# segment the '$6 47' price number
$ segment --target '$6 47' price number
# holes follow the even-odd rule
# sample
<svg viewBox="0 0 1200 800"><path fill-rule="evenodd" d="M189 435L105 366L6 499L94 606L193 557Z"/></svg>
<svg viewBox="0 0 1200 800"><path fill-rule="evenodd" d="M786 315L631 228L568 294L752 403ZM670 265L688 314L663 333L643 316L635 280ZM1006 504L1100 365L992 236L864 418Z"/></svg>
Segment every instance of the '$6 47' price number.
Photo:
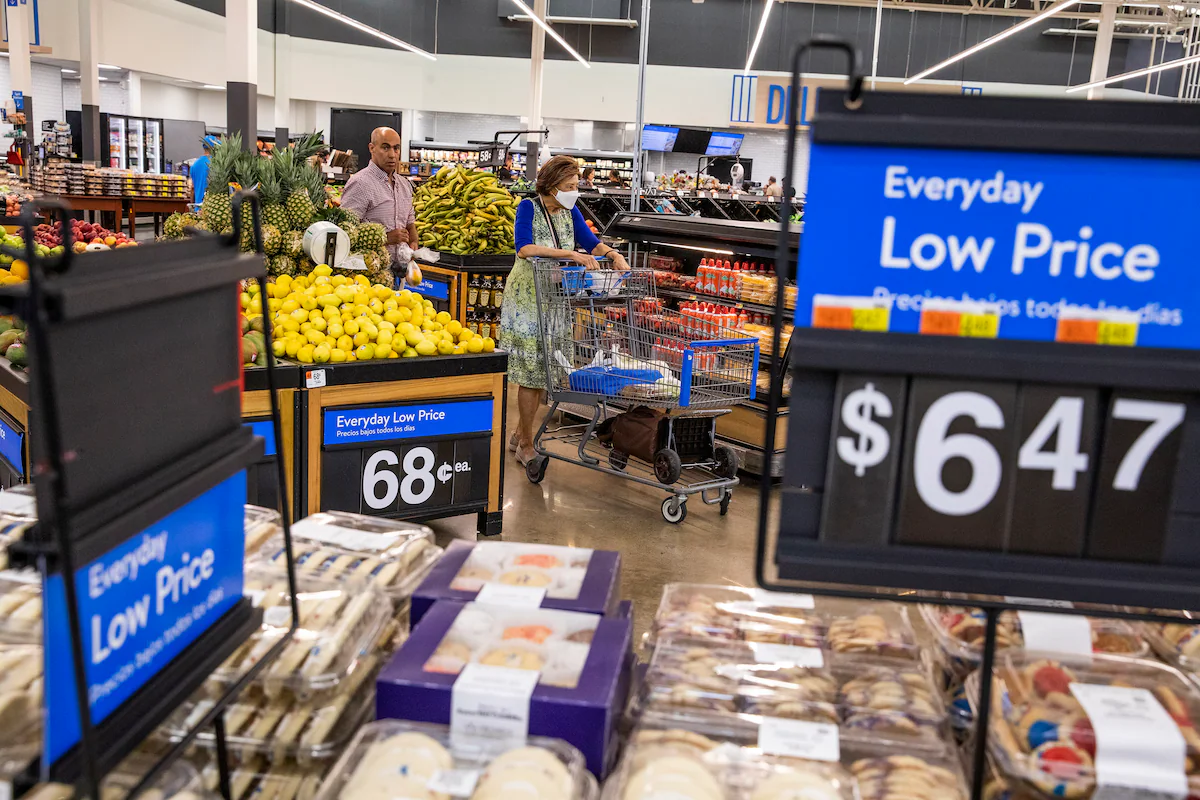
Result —
<svg viewBox="0 0 1200 800"><path fill-rule="evenodd" d="M1003 430L1006 425L1003 410L993 398L975 391L954 391L941 396L929 406L920 422L914 441L912 477L919 497L934 511L949 516L966 516L978 512L994 500L1001 484L1003 458L992 443L974 433L949 433L951 424L963 416L981 430ZM1085 399L1064 394L1057 398L1018 449L1017 469L1050 471L1053 490L1074 491L1079 475L1089 472L1091 458L1081 447ZM875 419L892 417L894 407L888 396L869 383L845 396L840 412L843 424L857 436L841 436L836 439L836 454L860 477L886 459L893 445L888 430ZM1137 491L1146 465L1158 447L1185 419L1185 404L1118 397L1111 406L1112 419L1148 423L1121 458L1112 482L1113 490ZM948 489L943 479L943 467L953 458L965 459L970 465L970 478L964 488Z"/></svg>

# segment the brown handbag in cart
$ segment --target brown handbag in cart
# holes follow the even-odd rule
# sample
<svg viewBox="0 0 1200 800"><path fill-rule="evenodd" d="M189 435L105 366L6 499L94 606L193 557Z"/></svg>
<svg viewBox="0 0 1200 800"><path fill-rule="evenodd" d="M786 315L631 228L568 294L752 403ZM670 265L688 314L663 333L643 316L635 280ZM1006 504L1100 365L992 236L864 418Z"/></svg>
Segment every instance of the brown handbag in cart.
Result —
<svg viewBox="0 0 1200 800"><path fill-rule="evenodd" d="M654 454L661 448L662 426L666 419L666 414L658 409L640 406L611 419L611 442L614 450L653 463Z"/></svg>

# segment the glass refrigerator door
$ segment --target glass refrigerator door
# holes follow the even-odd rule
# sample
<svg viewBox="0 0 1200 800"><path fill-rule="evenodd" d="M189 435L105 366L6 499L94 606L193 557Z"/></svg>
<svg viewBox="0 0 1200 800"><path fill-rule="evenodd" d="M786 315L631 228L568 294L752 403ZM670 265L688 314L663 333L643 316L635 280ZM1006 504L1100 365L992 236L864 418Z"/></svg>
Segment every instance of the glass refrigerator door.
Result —
<svg viewBox="0 0 1200 800"><path fill-rule="evenodd" d="M121 117L109 117L109 161L111 167L123 169L127 167L125 136L125 119Z"/></svg>
<svg viewBox="0 0 1200 800"><path fill-rule="evenodd" d="M128 128L126 138L128 158L128 168L138 172L145 172L145 126L143 120L134 118L127 119Z"/></svg>
<svg viewBox="0 0 1200 800"><path fill-rule="evenodd" d="M157 174L162 172L162 126L158 120L146 120L146 172Z"/></svg>

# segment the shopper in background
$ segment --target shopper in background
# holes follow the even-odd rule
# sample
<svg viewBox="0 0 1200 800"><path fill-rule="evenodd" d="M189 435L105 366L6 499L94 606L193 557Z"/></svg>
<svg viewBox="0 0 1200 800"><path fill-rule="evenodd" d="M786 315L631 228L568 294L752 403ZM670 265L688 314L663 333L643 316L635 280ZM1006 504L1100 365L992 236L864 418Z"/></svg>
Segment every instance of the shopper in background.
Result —
<svg viewBox="0 0 1200 800"><path fill-rule="evenodd" d="M626 184L616 169L611 169L608 176L610 186L617 188L626 188Z"/></svg>
<svg viewBox="0 0 1200 800"><path fill-rule="evenodd" d="M189 172L193 185L194 203L198 205L203 201L207 188L209 169L211 158L211 150L218 142L217 137L209 135L201 138L203 155L192 164Z"/></svg>
<svg viewBox="0 0 1200 800"><path fill-rule="evenodd" d="M505 158L504 165L497 170L497 178L502 181L513 181L513 159L511 154L507 154Z"/></svg>
<svg viewBox="0 0 1200 800"><path fill-rule="evenodd" d="M768 197L782 197L782 188L774 176L768 178L768 183L763 193Z"/></svg>
<svg viewBox="0 0 1200 800"><path fill-rule="evenodd" d="M582 177L579 185L581 189L589 189L594 188L595 173L595 169L591 167L586 167L583 171Z"/></svg>
<svg viewBox="0 0 1200 800"><path fill-rule="evenodd" d="M398 246L402 243L409 243L415 247L418 237L413 206L413 189L408 179L397 172L401 153L400 135L388 126L373 130L369 147L371 159L367 166L350 177L343 191L341 207L354 212L365 222L382 224L387 231L386 242L394 264L400 264Z"/></svg>
<svg viewBox="0 0 1200 800"><path fill-rule="evenodd" d="M595 257L611 257L613 269L626 270L629 266L618 251L602 243L590 230L576 204L579 194L579 170L575 160L567 156L555 156L539 169L536 182L537 197L523 199L517 209L515 223L516 260L505 285L501 315L501 345L509 354L508 378L519 386L517 427L508 444L523 466L533 457L533 425L546 388L546 372L542 354L532 258L568 259L588 270L598 267Z"/></svg>

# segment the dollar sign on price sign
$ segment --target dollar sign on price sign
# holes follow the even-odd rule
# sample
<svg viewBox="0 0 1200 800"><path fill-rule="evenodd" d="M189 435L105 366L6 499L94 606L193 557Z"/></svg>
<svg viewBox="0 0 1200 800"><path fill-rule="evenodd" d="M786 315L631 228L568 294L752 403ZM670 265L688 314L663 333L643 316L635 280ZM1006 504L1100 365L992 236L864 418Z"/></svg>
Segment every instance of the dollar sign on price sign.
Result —
<svg viewBox="0 0 1200 800"><path fill-rule="evenodd" d="M887 395L877 390L872 382L868 382L865 386L849 393L842 404L841 415L843 423L858 437L842 436L837 438L836 445L839 457L854 468L855 476L862 477L868 468L876 466L887 457L890 446L890 437L887 430L875 420L876 417L891 418L893 413L892 403Z"/></svg>

